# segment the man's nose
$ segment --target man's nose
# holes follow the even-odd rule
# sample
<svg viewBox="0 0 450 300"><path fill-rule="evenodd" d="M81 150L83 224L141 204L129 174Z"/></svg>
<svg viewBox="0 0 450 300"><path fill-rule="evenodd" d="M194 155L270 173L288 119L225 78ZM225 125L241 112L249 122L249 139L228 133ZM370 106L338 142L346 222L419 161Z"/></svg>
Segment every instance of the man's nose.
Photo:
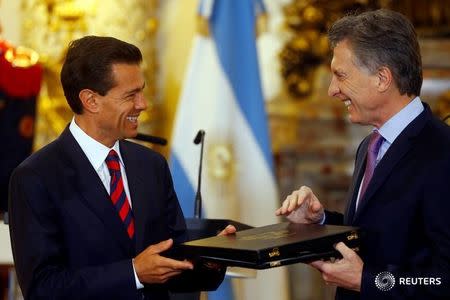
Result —
<svg viewBox="0 0 450 300"><path fill-rule="evenodd" d="M146 110L148 107L148 102L146 98L142 92L137 98L137 99L135 103L135 108L141 110Z"/></svg>
<svg viewBox="0 0 450 300"><path fill-rule="evenodd" d="M333 76L330 83L328 90L328 94L330 97L334 97L335 95L339 93L339 89L337 84L336 81L335 77Z"/></svg>

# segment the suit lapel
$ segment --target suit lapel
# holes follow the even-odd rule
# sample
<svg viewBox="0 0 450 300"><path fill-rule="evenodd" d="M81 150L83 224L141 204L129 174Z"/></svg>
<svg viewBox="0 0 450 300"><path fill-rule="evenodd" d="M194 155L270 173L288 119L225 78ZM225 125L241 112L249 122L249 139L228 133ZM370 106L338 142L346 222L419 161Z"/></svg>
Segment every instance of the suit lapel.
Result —
<svg viewBox="0 0 450 300"><path fill-rule="evenodd" d="M359 188L362 178L364 174L366 158L367 149L368 149L369 138L366 138L361 144L360 148L358 149L357 154L353 179L349 190L350 192L348 196L347 206L346 208L346 212L344 216L344 224L351 224L354 217L357 197Z"/></svg>
<svg viewBox="0 0 450 300"><path fill-rule="evenodd" d="M68 165L67 172L70 180L77 185L76 189L81 195L80 199L84 202L87 207L93 211L95 215L99 218L113 237L123 249L129 253L133 253L133 246L127 234L122 222L110 200L109 196L102 183L98 175L92 166L79 145L74 138L67 126L60 138L63 151L67 158Z"/></svg>
<svg viewBox="0 0 450 300"><path fill-rule="evenodd" d="M431 112L428 105L424 103L425 108L423 112L406 127L389 148L375 169L372 179L368 186L364 196L360 201L359 206L355 214L354 219L355 223L361 214L367 207L372 198L377 191L381 187L395 167L401 160L413 147L415 138L423 128L425 124L431 117ZM355 189L355 194L357 193L357 189ZM367 148L365 152L367 153Z"/></svg>

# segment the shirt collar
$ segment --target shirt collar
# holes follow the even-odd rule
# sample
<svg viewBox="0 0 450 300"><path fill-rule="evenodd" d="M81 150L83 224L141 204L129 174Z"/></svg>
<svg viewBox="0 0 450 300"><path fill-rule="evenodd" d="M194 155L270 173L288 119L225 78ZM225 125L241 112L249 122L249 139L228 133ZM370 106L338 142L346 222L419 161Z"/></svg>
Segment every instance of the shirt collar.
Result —
<svg viewBox="0 0 450 300"><path fill-rule="evenodd" d="M420 97L416 96L412 101L396 114L392 117L378 130L385 140L392 144L394 141L400 134L424 109L424 107L421 101Z"/></svg>
<svg viewBox="0 0 450 300"><path fill-rule="evenodd" d="M69 127L70 131L80 146L95 170L99 170L99 169L104 162L110 150L114 149L118 154L119 158L121 162L123 161L120 153L119 142L120 141L116 141L112 148L109 148L94 139L84 132L76 123L73 117Z"/></svg>

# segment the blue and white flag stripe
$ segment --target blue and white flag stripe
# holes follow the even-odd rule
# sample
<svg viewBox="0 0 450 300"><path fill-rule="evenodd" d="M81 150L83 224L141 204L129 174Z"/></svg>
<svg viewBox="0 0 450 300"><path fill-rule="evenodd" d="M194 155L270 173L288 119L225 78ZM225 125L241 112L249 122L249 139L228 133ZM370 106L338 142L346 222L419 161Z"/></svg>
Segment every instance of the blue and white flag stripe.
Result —
<svg viewBox="0 0 450 300"><path fill-rule="evenodd" d="M176 116L172 145L171 167L175 186L184 214L188 217L193 217L194 193L197 181L200 148L191 143L199 128L206 131L202 190L205 216L209 218L230 218L256 227L277 222L274 212L278 205L277 190L274 177L266 117L260 82L255 40L255 10L261 10L261 1L251 0L217 0L213 2L201 2L199 11L202 16L208 16L210 36L195 36L194 42L181 96ZM240 291L235 290L236 299L286 299L288 294L286 275L283 267L271 270L258 272L256 279L243 279ZM209 299L232 299L230 290L223 293L226 282L221 287L222 293L210 294Z"/></svg>

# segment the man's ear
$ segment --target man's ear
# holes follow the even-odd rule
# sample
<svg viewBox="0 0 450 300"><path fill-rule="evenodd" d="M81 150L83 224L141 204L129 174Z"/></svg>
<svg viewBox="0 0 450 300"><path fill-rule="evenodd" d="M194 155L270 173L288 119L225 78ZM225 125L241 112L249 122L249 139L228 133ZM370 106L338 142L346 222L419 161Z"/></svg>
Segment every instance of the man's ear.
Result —
<svg viewBox="0 0 450 300"><path fill-rule="evenodd" d="M83 110L90 111L88 112L94 113L98 112L99 106L97 95L95 92L89 89L84 89L80 91L79 96L83 106Z"/></svg>
<svg viewBox="0 0 450 300"><path fill-rule="evenodd" d="M392 84L393 80L393 76L391 71L388 67L384 67L379 68L377 72L378 84L378 91L380 92L384 92L388 90Z"/></svg>

